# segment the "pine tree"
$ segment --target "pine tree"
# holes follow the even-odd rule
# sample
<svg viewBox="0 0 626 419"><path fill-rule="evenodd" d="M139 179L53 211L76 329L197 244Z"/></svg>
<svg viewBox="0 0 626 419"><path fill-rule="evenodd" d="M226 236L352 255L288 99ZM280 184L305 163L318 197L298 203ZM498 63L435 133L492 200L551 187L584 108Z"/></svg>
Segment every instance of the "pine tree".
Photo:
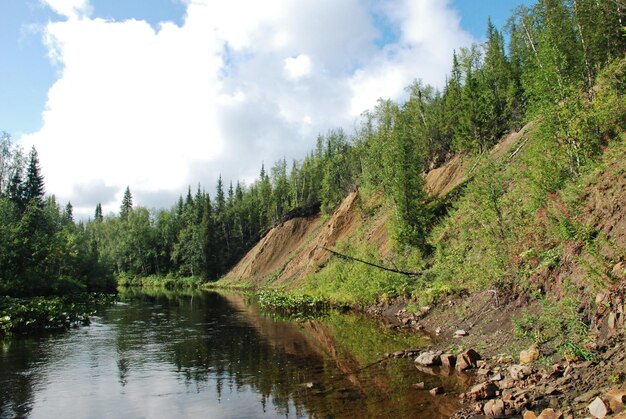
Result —
<svg viewBox="0 0 626 419"><path fill-rule="evenodd" d="M133 202L132 195L128 186L127 186L126 190L125 190L120 209L120 219L124 220L125 222L128 218L128 216L133 209Z"/></svg>
<svg viewBox="0 0 626 419"><path fill-rule="evenodd" d="M27 204L32 201L38 207L42 208L44 203L44 179L40 172L38 156L36 149L33 147L29 155L26 173L26 179L24 185L24 200Z"/></svg>
<svg viewBox="0 0 626 419"><path fill-rule="evenodd" d="M68 223L73 223L74 221L73 211L73 207L70 201L67 202L64 213L64 217L65 221L70 222Z"/></svg>
<svg viewBox="0 0 626 419"><path fill-rule="evenodd" d="M103 215L101 203L99 202L96 206L94 216L94 220L97 222L102 222L103 220Z"/></svg>

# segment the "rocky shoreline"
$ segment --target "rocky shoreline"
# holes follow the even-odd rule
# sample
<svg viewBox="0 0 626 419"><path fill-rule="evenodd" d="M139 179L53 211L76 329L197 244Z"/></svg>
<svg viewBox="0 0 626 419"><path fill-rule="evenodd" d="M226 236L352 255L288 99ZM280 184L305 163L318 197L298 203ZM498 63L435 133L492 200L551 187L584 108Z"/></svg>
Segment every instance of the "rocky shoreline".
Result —
<svg viewBox="0 0 626 419"><path fill-rule="evenodd" d="M400 302L384 307L371 307L368 311L370 315L385 319L388 328L423 333L433 342L428 349L411 349L385 354L385 358L412 358L416 368L428 375L455 378L465 390L459 393L448 392L447 396L459 396L463 407L452 417L457 418L514 417L527 419L540 418L626 418L626 357L624 332L626 305L623 286L616 284L611 289L597 295L591 320L590 339L587 348L589 356L562 357L548 344L520 347L520 341L513 336L511 320L529 306L513 298L497 300L486 292L450 299L432 307L407 310L407 302ZM413 383L417 391L428 391L434 398L446 393L442 387L429 387L423 383ZM459 311L460 302L476 308L473 312Z"/></svg>

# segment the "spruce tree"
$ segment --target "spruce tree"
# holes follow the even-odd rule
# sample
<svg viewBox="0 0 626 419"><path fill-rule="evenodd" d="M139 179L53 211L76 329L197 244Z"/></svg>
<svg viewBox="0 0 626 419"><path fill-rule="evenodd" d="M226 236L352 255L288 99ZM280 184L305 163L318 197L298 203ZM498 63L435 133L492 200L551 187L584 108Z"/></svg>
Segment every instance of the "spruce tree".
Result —
<svg viewBox="0 0 626 419"><path fill-rule="evenodd" d="M70 201L69 200L65 207L64 216L66 222L72 223L74 222L73 211L73 207Z"/></svg>
<svg viewBox="0 0 626 419"><path fill-rule="evenodd" d="M103 220L103 216L101 203L98 203L96 206L95 210L94 219L97 222L102 222Z"/></svg>
<svg viewBox="0 0 626 419"><path fill-rule="evenodd" d="M24 185L24 190L23 194L24 200L27 203L33 202L38 207L42 208L44 203L44 180L40 170L38 156L36 149L33 147L29 155L26 173L26 179Z"/></svg>
<svg viewBox="0 0 626 419"><path fill-rule="evenodd" d="M127 186L126 190L125 190L120 209L120 218L123 220L127 220L128 218L129 213L132 211L133 207L133 202L132 195L128 186Z"/></svg>

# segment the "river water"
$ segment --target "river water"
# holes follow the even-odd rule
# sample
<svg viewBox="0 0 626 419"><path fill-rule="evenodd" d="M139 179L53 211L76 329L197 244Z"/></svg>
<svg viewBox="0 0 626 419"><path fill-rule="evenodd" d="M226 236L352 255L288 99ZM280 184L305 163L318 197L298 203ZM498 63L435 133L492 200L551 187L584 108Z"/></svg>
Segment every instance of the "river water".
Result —
<svg viewBox="0 0 626 419"><path fill-rule="evenodd" d="M423 346L428 341L413 333L392 332L369 318L353 314L332 313L319 319L306 321L287 321L261 312L252 300L241 295L209 292L132 291L120 294L121 301L102 310L88 327L27 337L17 336L0 343L0 417L65 418L192 418L332 417L431 418L448 417L458 405L456 395L463 387L454 376L434 376L418 372L410 359L392 359L379 362L384 353ZM414 388L413 384L423 380L428 388L444 386L447 395L431 396L428 391Z"/></svg>

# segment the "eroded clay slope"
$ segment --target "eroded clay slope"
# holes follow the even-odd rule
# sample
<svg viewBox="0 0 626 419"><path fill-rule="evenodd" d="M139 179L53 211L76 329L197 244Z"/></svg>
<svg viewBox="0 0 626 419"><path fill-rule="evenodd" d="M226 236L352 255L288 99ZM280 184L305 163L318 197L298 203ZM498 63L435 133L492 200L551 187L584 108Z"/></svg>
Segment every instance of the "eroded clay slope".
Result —
<svg viewBox="0 0 626 419"><path fill-rule="evenodd" d="M295 287L304 282L308 275L321 269L332 255L322 248L331 248L340 240L366 240L369 245L377 248L383 260L389 253L391 248L387 227L387 221L391 212L390 208L379 204L384 200L381 192L365 200L356 191L349 194L331 216L324 219L319 215L292 219L271 229L268 233L220 282L226 285L232 284L256 286ZM469 170L468 159L458 154L440 167L430 171L425 178L426 189L431 195L444 196L464 181ZM492 155L504 155L513 151L523 143L528 127L524 127L521 131L508 135L492 150ZM357 239L355 232L360 229Z"/></svg>

